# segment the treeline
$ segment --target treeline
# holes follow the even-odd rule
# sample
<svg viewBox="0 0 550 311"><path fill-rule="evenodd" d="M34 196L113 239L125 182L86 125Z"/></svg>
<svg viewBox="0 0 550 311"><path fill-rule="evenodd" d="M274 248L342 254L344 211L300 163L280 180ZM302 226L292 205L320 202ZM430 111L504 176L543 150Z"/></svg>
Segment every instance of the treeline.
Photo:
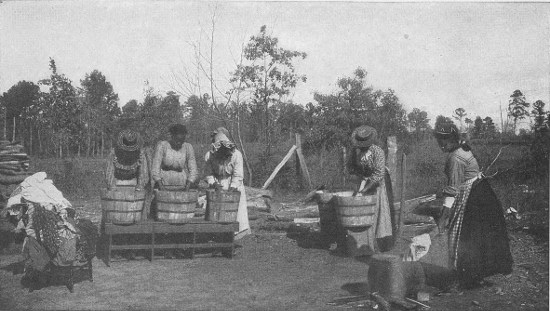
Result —
<svg viewBox="0 0 550 311"><path fill-rule="evenodd" d="M0 96L0 104L3 110L3 134L5 139L23 142L30 155L47 157L104 156L112 146L117 132L124 128L133 128L141 133L146 145L150 146L165 136L168 125L181 121L189 127L189 141L193 143L207 143L210 138L209 133L218 126L225 126L230 130L232 138L242 148L244 143L256 143L266 161L281 142L294 138L294 133L302 133L306 152L346 145L351 132L357 125L368 124L378 129L381 142L389 135L399 136L400 140L422 140L432 136L427 112L416 108L407 113L393 90L377 90L367 83L367 70L358 67L350 76L337 79L337 89L329 93L315 93L313 103L295 103L290 96L299 84L306 82L306 76L296 72L295 64L307 57L306 53L282 48L277 38L267 33L264 25L257 34L252 36L243 48L241 60L226 80L229 87L221 88L213 74L213 62L201 64L200 59L208 59L208 55L199 55L197 62L208 82L208 90L175 87L165 95L146 84L142 100L133 99L123 105L109 80L98 70L86 73L78 86L57 70L55 59L50 59L50 76L37 82L21 81ZM506 127L501 123L500 132L510 132L510 122L514 134L516 121L531 115L535 117L537 131L548 127L548 114L542 101L535 102L531 113L523 95L518 89L510 97ZM441 116L436 118L459 122L461 130L472 138L491 138L500 131L490 117L469 119L464 108L457 108L452 118ZM174 80L198 84L199 77L181 75Z"/></svg>

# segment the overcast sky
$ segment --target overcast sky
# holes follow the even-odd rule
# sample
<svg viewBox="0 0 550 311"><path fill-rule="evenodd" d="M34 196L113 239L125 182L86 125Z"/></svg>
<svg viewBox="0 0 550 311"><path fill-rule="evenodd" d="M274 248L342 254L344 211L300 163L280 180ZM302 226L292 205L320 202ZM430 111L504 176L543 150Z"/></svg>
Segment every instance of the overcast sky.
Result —
<svg viewBox="0 0 550 311"><path fill-rule="evenodd" d="M455 108L463 107L471 118L490 116L500 125L499 102L506 108L510 94L516 89L522 90L530 102L540 99L550 104L550 5L545 3L377 3L355 2L235 2L217 3L214 53L216 78L223 82L234 67L242 45L264 25L272 35L278 37L281 47L307 52L308 58L298 63L298 71L307 76L307 82L298 86L294 96L295 102L304 104L313 100L313 92L329 93L334 91L337 78L352 75L353 70L360 66L368 71L368 83L378 89L394 89L407 111L417 107L427 111L432 119L439 114L450 116ZM49 76L48 57L55 58L59 72L66 74L77 87L85 74L97 69L104 73L119 95L121 106L131 99L142 100L145 80L161 93L170 90L172 70L192 69L193 51L190 43L202 41L205 49L205 35L215 6L213 2L127 1L4 1L0 6L0 92L4 92L20 80L36 81Z"/></svg>

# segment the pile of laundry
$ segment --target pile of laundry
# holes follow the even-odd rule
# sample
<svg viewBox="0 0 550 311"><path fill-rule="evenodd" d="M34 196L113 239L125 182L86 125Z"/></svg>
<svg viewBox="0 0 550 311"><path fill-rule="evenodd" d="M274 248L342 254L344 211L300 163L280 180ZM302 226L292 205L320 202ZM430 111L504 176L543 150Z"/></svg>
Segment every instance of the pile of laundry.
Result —
<svg viewBox="0 0 550 311"><path fill-rule="evenodd" d="M46 172L39 172L26 178L13 192L8 200L4 213L14 216L18 219L17 231L25 232L26 236L22 250L25 261L25 274L35 276L47 271L49 263L57 266L77 265L94 257L98 235L97 227L88 219L83 218L77 219L71 204L54 185L52 180L47 178Z"/></svg>
<svg viewBox="0 0 550 311"><path fill-rule="evenodd" d="M29 169L30 163L30 158L24 151L24 147L18 143L12 143L8 141L2 140L0 142L0 184L17 184L21 182L30 175Z"/></svg>

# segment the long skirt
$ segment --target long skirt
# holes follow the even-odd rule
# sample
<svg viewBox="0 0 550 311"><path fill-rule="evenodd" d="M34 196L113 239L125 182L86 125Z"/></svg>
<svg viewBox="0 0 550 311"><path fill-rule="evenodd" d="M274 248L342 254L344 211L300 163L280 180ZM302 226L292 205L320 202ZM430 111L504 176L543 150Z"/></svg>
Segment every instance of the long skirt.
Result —
<svg viewBox="0 0 550 311"><path fill-rule="evenodd" d="M497 274L508 274L512 272L512 258L510 250L504 214L499 201L489 183L485 178L474 182L469 196L466 202L456 256L456 268L459 281L467 283L471 281L480 280L485 277Z"/></svg>

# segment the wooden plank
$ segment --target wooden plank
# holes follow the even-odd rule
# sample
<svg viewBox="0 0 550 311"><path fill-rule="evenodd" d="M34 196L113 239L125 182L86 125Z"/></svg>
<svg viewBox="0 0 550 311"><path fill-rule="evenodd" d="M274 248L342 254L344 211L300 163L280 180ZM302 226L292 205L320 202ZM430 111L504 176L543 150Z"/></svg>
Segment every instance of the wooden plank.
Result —
<svg viewBox="0 0 550 311"><path fill-rule="evenodd" d="M154 228L154 233L193 233L191 232L207 233L211 232L212 233L234 232L238 231L238 223L193 223L177 224L159 223L155 223Z"/></svg>
<svg viewBox="0 0 550 311"><path fill-rule="evenodd" d="M386 159L386 165L388 168L391 180L392 188L395 193L396 188L397 174L397 143L396 138L395 136L391 136L387 138L387 145L388 151Z"/></svg>
<svg viewBox="0 0 550 311"><path fill-rule="evenodd" d="M400 207L404 207L404 200L406 173L406 155L403 151L402 155L401 166L401 174L400 199ZM404 219L403 215L404 213L404 208L400 208L399 212L398 223L398 230L397 237L401 237L403 229L403 225Z"/></svg>
<svg viewBox="0 0 550 311"><path fill-rule="evenodd" d="M110 235L121 234L145 234L153 232L153 228L151 223L141 223L130 225L116 225L109 223L105 223L105 233Z"/></svg>
<svg viewBox="0 0 550 311"><path fill-rule="evenodd" d="M301 170L302 176L305 180L307 183L308 189L310 192L313 188L311 180L305 159L302 152L301 143L301 135L298 133L296 133L296 142L297 150L296 148L297 156L299 161L299 165Z"/></svg>
<svg viewBox="0 0 550 311"><path fill-rule="evenodd" d="M111 250L117 250L136 249L147 249L147 250L151 248L151 244L139 244L141 245L136 244L118 245L114 244L116 245L111 245Z"/></svg>
<svg viewBox="0 0 550 311"><path fill-rule="evenodd" d="M434 194L429 194L431 195L427 195L407 200L403 203L405 213L409 213L420 204L423 203L430 202L436 199L436 195ZM394 203L394 209L398 211L401 207L400 201L396 203Z"/></svg>
<svg viewBox="0 0 550 311"><path fill-rule="evenodd" d="M230 247L234 244L232 242L229 242L225 243L194 243L196 244L190 243L166 244L156 244L155 247L157 249L171 249L176 248L180 249L197 248L223 248Z"/></svg>
<svg viewBox="0 0 550 311"><path fill-rule="evenodd" d="M266 189L273 180L279 171L288 161L291 157L294 152L297 148L297 146L293 145L287 154L283 159L276 167L264 184L261 189Z"/></svg>

